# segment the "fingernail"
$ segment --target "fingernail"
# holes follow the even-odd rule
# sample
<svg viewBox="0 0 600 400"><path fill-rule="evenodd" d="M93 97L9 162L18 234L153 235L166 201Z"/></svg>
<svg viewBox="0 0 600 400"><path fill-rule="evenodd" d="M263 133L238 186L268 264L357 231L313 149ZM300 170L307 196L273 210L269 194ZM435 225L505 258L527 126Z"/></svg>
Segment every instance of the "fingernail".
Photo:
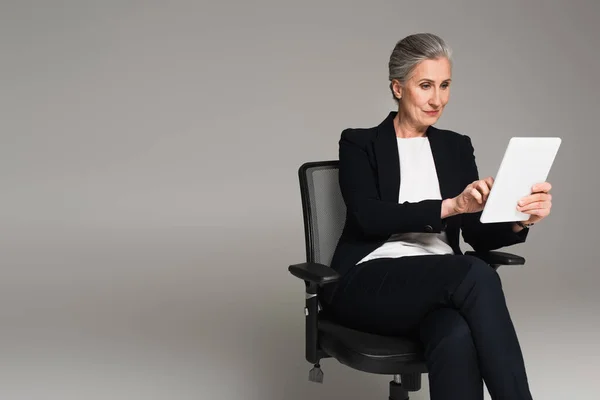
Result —
<svg viewBox="0 0 600 400"><path fill-rule="evenodd" d="M523 205L523 201L522 200L518 202L519 205Z"/></svg>

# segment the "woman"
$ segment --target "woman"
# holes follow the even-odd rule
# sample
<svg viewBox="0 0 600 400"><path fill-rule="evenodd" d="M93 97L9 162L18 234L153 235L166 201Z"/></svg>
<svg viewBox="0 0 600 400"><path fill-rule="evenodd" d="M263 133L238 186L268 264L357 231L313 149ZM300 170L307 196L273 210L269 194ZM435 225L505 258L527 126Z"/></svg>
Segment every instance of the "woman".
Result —
<svg viewBox="0 0 600 400"><path fill-rule="evenodd" d="M431 399L436 400L482 400L484 380L493 399L525 400L531 397L521 350L506 304L499 277L489 265L475 257L463 255L459 247L459 229L465 241L476 250L491 250L525 241L531 226L549 215L551 207L550 183L536 184L517 209L532 216L527 222L482 224L479 219L493 183L493 178L479 179L472 145L468 136L433 127L449 100L451 73L450 51L442 39L432 34L417 34L406 37L395 45L389 63L390 88L399 108L376 127L368 129L347 129L341 135L339 151L339 175L341 191L347 207L346 223L331 264L342 276L335 288L325 290L325 305L342 324L381 335L403 335L417 337L423 342L429 373Z"/></svg>

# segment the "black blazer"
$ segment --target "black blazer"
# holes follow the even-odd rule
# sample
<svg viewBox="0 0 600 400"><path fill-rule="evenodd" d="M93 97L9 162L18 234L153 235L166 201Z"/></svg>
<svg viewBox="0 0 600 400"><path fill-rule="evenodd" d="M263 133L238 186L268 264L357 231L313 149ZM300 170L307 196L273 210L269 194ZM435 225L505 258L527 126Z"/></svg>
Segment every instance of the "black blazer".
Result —
<svg viewBox="0 0 600 400"><path fill-rule="evenodd" d="M512 223L482 224L479 220L481 213L460 214L441 220L441 200L425 200L415 203L398 203L400 180L399 157L393 120L397 112L392 112L379 126L367 129L347 129L342 132L339 144L339 183L347 211L344 229L334 252L331 267L343 275L364 257L384 243L393 233L416 232L440 232L445 229L454 254L463 254L459 246L459 229L462 229L463 239L476 250L491 250L525 241L529 228L516 233L512 231ZM452 198L460 194L466 186L479 178L472 144L468 136L430 126L426 131L430 144L438 177L442 199Z"/></svg>

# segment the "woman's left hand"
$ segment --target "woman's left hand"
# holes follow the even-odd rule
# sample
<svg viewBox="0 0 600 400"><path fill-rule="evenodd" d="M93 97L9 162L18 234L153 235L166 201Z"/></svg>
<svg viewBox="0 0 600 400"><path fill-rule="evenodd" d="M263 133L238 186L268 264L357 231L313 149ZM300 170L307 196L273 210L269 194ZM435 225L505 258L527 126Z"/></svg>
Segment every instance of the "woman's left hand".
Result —
<svg viewBox="0 0 600 400"><path fill-rule="evenodd" d="M552 204L551 201L552 196L549 192L552 186L549 182L543 182L533 186L531 195L523 197L518 203L517 208L518 211L531 215L528 221L523 221L527 224L531 224L539 222L550 214Z"/></svg>

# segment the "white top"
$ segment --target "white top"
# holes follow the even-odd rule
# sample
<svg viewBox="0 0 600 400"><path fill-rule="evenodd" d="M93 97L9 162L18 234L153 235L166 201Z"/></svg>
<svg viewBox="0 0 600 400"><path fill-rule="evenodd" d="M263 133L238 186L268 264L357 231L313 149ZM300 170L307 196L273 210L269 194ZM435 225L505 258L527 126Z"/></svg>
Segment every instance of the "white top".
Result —
<svg viewBox="0 0 600 400"><path fill-rule="evenodd" d="M437 174L428 137L416 137L414 138L397 138L398 149L399 153L401 182L398 203L417 202L429 199L441 200L441 194ZM440 233L434 233L412 232L392 235L386 242L362 259L357 264L377 258L393 258L405 256L441 254L454 254L448 243L446 231Z"/></svg>

